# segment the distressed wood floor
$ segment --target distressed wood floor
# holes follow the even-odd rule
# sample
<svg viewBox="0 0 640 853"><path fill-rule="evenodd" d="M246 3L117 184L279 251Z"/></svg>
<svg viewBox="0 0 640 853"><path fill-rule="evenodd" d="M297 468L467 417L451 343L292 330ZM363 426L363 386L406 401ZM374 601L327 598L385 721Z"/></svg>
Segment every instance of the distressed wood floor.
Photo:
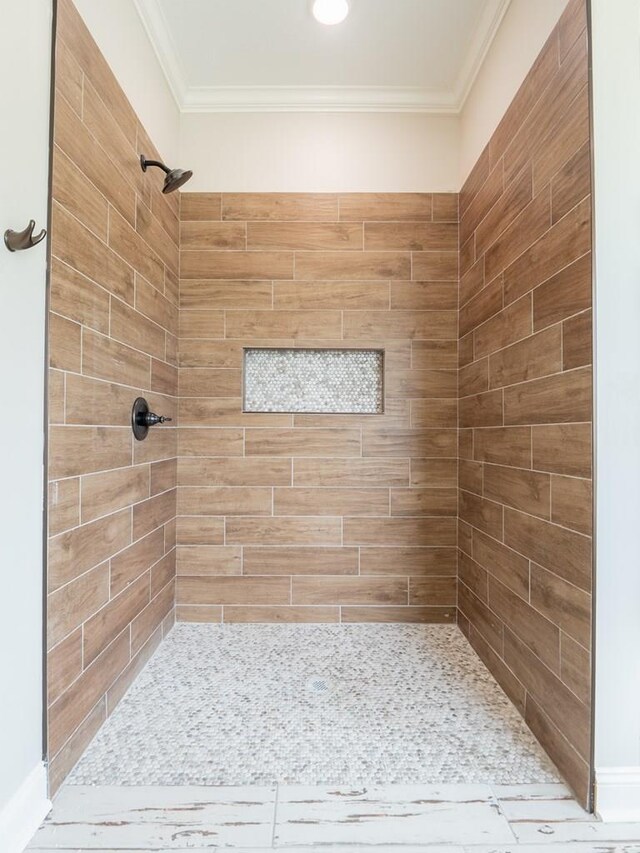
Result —
<svg viewBox="0 0 640 853"><path fill-rule="evenodd" d="M640 824L602 824L583 811L563 785L457 785L392 785L353 790L346 788L309 786L231 787L103 787L65 786L55 801L53 810L33 840L28 850L50 853L57 851L130 853L144 851L170 851L178 853L196 850L232 849L237 853L256 853L273 848L298 853L317 847L333 853L373 850L377 853L565 853L640 853Z"/></svg>

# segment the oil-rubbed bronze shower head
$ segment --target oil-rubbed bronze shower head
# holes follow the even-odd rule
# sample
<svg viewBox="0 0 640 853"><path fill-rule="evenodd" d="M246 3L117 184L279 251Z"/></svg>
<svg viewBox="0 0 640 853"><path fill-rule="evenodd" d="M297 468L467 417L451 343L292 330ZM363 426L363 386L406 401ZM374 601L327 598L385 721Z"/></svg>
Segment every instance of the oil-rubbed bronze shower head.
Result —
<svg viewBox="0 0 640 853"><path fill-rule="evenodd" d="M167 194L176 190L188 181L192 176L192 171L188 170L176 169L170 170L165 164L160 161L146 159L145 155L141 154L140 161L142 170L146 173L147 167L152 166L160 168L165 172L165 177L162 193Z"/></svg>

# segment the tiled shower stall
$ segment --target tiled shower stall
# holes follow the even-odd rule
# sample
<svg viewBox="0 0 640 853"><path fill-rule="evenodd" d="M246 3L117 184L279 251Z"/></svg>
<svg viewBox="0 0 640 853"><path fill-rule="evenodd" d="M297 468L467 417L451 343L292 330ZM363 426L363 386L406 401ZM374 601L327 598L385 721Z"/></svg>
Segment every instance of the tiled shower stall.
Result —
<svg viewBox="0 0 640 853"><path fill-rule="evenodd" d="M158 177L140 171L139 154L159 156L70 0L59 0L56 60L51 287L50 291L48 669L50 783L55 792L175 623L456 623L583 803L589 802L591 721L591 189L586 14L584 0L571 1L460 193L363 194L189 193L163 195ZM384 411L380 413L244 412L243 349L383 350ZM139 395L173 423L154 428L145 442L136 442L130 429L131 405Z"/></svg>

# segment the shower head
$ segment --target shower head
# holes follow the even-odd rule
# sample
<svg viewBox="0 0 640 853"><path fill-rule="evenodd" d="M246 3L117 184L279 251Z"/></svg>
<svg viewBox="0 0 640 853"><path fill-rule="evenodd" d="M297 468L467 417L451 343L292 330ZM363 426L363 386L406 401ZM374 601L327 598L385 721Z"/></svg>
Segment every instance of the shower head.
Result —
<svg viewBox="0 0 640 853"><path fill-rule="evenodd" d="M143 172L146 172L148 166L154 166L162 169L165 173L165 178L162 193L167 194L176 190L188 181L192 176L192 171L188 170L176 169L170 170L165 164L160 161L146 159L145 155L140 155L140 163Z"/></svg>

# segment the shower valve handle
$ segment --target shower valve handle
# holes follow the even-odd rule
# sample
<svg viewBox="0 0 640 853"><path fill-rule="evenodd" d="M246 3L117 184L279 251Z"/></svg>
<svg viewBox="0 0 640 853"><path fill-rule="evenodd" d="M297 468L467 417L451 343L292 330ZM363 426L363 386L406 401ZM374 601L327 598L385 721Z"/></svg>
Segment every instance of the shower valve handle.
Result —
<svg viewBox="0 0 640 853"><path fill-rule="evenodd" d="M148 427L167 422L171 422L173 418L158 415L152 412L148 412L142 416L143 422Z"/></svg>
<svg viewBox="0 0 640 853"><path fill-rule="evenodd" d="M134 435L137 440L144 440L147 436L150 427L172 421L171 417L162 416L150 411L147 401L143 398L139 397L135 401L133 405L131 417L131 423Z"/></svg>

